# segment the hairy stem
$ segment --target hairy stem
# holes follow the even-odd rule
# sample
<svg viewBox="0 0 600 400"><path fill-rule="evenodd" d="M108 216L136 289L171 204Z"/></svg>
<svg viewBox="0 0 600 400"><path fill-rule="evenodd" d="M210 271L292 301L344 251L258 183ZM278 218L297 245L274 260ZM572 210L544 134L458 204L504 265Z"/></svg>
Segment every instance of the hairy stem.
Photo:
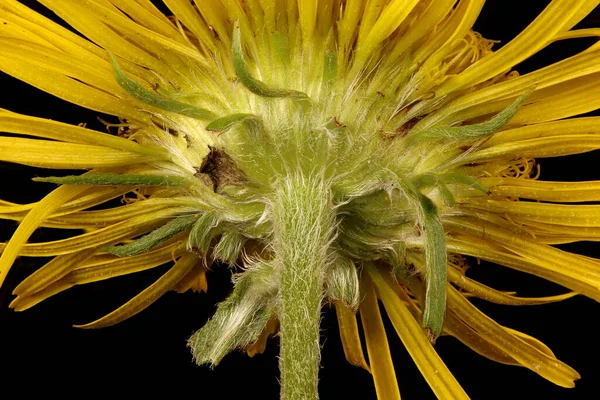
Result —
<svg viewBox="0 0 600 400"><path fill-rule="evenodd" d="M281 382L281 400L318 400L318 375L320 359L319 329L324 277L327 260L328 248L333 234L334 218L330 203L329 188L322 178L297 175L281 180L273 205L274 229L274 249L281 276L279 311L281 341L280 360Z"/></svg>

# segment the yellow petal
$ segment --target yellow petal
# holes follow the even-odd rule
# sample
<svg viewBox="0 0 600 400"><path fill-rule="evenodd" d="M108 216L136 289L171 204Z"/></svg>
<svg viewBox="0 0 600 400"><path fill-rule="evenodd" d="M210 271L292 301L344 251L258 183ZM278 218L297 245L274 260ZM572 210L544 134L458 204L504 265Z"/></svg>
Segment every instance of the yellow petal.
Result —
<svg viewBox="0 0 600 400"><path fill-rule="evenodd" d="M441 27L439 31L434 33L433 37L428 40L422 47L415 52L414 62L419 63L424 63L423 70L428 70L432 68L438 68L442 62L458 41L464 40L465 35L470 31L484 5L485 0L471 0L467 1L461 1L457 6L449 18L448 22ZM426 74L430 71L422 71Z"/></svg>
<svg viewBox="0 0 600 400"><path fill-rule="evenodd" d="M298 2L299 20L302 33L302 37L303 43L306 49L310 48L311 44L311 38L313 37L316 21L318 5L318 0L299 0Z"/></svg>
<svg viewBox="0 0 600 400"><path fill-rule="evenodd" d="M84 128L50 120L13 113L0 108L0 131L28 135L73 143L101 146L124 151L148 155L156 157L156 159L169 160L170 156L167 150L159 147L143 146L132 141L104 133Z"/></svg>
<svg viewBox="0 0 600 400"><path fill-rule="evenodd" d="M523 106L511 121L511 123L516 125L537 123L556 120L586 113L597 110L600 106L600 73L594 73L541 91L540 101ZM545 91L549 93L542 93Z"/></svg>
<svg viewBox="0 0 600 400"><path fill-rule="evenodd" d="M76 225L83 227L105 226L117 223L133 217L151 213L168 208L175 210L183 211L182 206L188 206L190 212L197 211L189 197L150 198L119 207L115 207L104 210L85 211L70 213L72 214L49 218L49 222Z"/></svg>
<svg viewBox="0 0 600 400"><path fill-rule="evenodd" d="M37 88L52 94L62 99L93 110L109 114L129 117L141 121L148 121L148 116L138 111L129 103L121 100L108 92L88 85L56 71L52 64L42 65L32 64L21 57L15 58L3 52L0 55L0 70ZM31 58L35 60L35 55Z"/></svg>
<svg viewBox="0 0 600 400"><path fill-rule="evenodd" d="M17 311L23 311L43 301L52 296L79 284L84 284L109 279L113 277L129 274L153 268L171 261L176 257L183 253L185 247L180 244L173 244L144 254L123 259L111 255L95 256L90 259L83 265L77 266L77 271L72 271L67 275L59 280L51 283L47 286L27 296L17 296L10 306Z"/></svg>
<svg viewBox="0 0 600 400"><path fill-rule="evenodd" d="M430 2L426 9L404 34L394 43L394 47L390 54L390 58L395 60L418 40L426 35L431 33L434 27L440 23L452 10L453 7L456 2L455 0L437 0ZM431 39L436 40L437 36Z"/></svg>
<svg viewBox="0 0 600 400"><path fill-rule="evenodd" d="M106 24L110 18L111 22L118 22L119 28L124 26L123 19L114 19L115 13L105 7L94 6L89 2L65 0L40 0L40 2L54 12L89 39L118 56L156 72L166 79L185 86L180 77L174 70L145 51L148 46L138 46L126 39L135 39L141 42L149 36L153 38L160 36L150 32L144 28L136 29L136 25L129 20L129 31L139 31L140 35L133 34L134 38L127 38L117 32ZM97 10L105 14L105 18L101 19L96 15ZM147 37L141 36L142 31Z"/></svg>
<svg viewBox="0 0 600 400"><path fill-rule="evenodd" d="M23 220L2 252L0 259L0 288L14 261L29 238L32 233L39 227L40 223L62 204L77 196L86 190L86 187L65 185L56 189L35 205Z"/></svg>
<svg viewBox="0 0 600 400"><path fill-rule="evenodd" d="M21 34L16 37L37 43L47 43L51 44L51 48L59 49L72 56L77 58L82 61L87 62L92 64L101 59L105 52L100 48L89 41L74 33L27 7L15 0L5 0L0 3L0 16L7 19L8 24L18 27L30 33L25 36Z"/></svg>
<svg viewBox="0 0 600 400"><path fill-rule="evenodd" d="M34 243L30 243L25 245L21 248L20 255L27 256L54 256L67 254L80 251L85 249L94 248L118 242L122 240L136 237L164 225L166 220L177 215L177 210L166 209L162 209L156 212L148 214L148 213L111 225L79 235L74 236L64 239L46 242Z"/></svg>
<svg viewBox="0 0 600 400"><path fill-rule="evenodd" d="M519 331L511 329L512 328L502 327L511 334L518 337L533 347L536 347L540 351L552 358L556 358L553 352L543 343L537 339L533 337Z"/></svg>
<svg viewBox="0 0 600 400"><path fill-rule="evenodd" d="M10 303L9 307L14 309L16 311L24 311L30 308L48 298L64 291L74 286L74 284L67 282L63 281L59 281L54 283L43 289L28 296L18 296Z"/></svg>
<svg viewBox="0 0 600 400"><path fill-rule="evenodd" d="M99 167L127 166L133 164L139 164L154 161L154 157L97 146L80 144L75 144L11 137L0 137L0 160L44 168L67 169L89 169Z"/></svg>
<svg viewBox="0 0 600 400"><path fill-rule="evenodd" d="M579 38L596 37L600 36L600 28L589 28L583 29L573 30L565 32L559 34L552 39L552 42L569 39Z"/></svg>
<svg viewBox="0 0 600 400"><path fill-rule="evenodd" d="M521 218L521 220L539 222L550 224L566 226L589 227L596 227L600 226L600 206L596 205L572 205L517 201L505 201L486 199L470 199L470 201L460 204L463 208L489 211L495 213L508 215L509 217L516 216Z"/></svg>
<svg viewBox="0 0 600 400"><path fill-rule="evenodd" d="M484 178L479 180L482 185L490 189L490 192L494 195L516 198L522 198L553 202L563 202L570 203L600 201L600 181L570 182L545 181L513 178Z"/></svg>
<svg viewBox="0 0 600 400"><path fill-rule="evenodd" d="M449 221L448 225L454 231L465 233L492 241L516 254L520 255L526 259L540 264L549 269L561 272L586 282L586 281L595 282L600 278L600 260L594 259L571 253L546 245L539 244L526 237L516 234L512 231L497 226L485 221L477 221L466 218L456 218Z"/></svg>
<svg viewBox="0 0 600 400"><path fill-rule="evenodd" d="M594 0L554 0L546 8L529 26L514 39L503 47L489 56L482 59L457 76L451 79L435 91L438 96L442 96L452 91L475 85L510 69L515 65L531 56L546 46L551 39L562 31L570 29L571 23L580 10L598 1ZM584 15L579 15L581 19Z"/></svg>
<svg viewBox="0 0 600 400"><path fill-rule="evenodd" d="M340 302L336 302L335 305L337 318L341 339L346 360L351 364L362 368L368 371L370 371L364 356L359 334L356 316L349 307Z"/></svg>
<svg viewBox="0 0 600 400"><path fill-rule="evenodd" d="M174 243L135 256L125 257L120 257L109 255L101 255L93 257L63 278L62 280L77 284L85 284L104 280L119 276L131 274L159 266L173 260L185 252L185 243L179 242Z"/></svg>
<svg viewBox="0 0 600 400"><path fill-rule="evenodd" d="M554 296L525 298L514 296L489 287L483 284L468 278L453 268L448 268L448 280L463 290L476 296L477 297L490 302L507 305L537 305L561 301L577 295L577 293L572 292Z"/></svg>
<svg viewBox="0 0 600 400"><path fill-rule="evenodd" d="M192 269L199 261L196 255L191 253L186 253L163 275L155 282L121 307L107 315L93 322L83 325L74 325L74 327L90 329L95 328L100 328L114 325L135 315L146 308L168 291Z"/></svg>
<svg viewBox="0 0 600 400"><path fill-rule="evenodd" d="M448 290L448 307L455 312L458 318L464 321L496 347L512 357L522 365L550 381L562 387L574 387L574 380L579 379L579 374L570 367L550 356L544 352L515 336L481 312L449 285Z"/></svg>
<svg viewBox="0 0 600 400"><path fill-rule="evenodd" d="M66 215L71 213L96 206L105 202L119 197L131 191L131 188L117 188L105 186L98 187L97 185L93 187L89 187L76 198L69 201L61 205L57 210L52 213L51 218L55 218L62 215Z"/></svg>
<svg viewBox="0 0 600 400"><path fill-rule="evenodd" d="M369 277L365 274L363 277L363 284L361 290L364 298L360 306L360 313L370 365L370 370L373 376L378 399L384 399L389 400L400 399L400 394L386 334L380 312L374 287Z"/></svg>
<svg viewBox="0 0 600 400"><path fill-rule="evenodd" d="M529 220L517 217L512 217L511 220L515 223L526 227L526 229L534 235L537 242L548 244L553 244L568 243L580 241L600 241L600 227L596 226L594 227L564 226L552 224L548 224Z"/></svg>
<svg viewBox="0 0 600 400"><path fill-rule="evenodd" d="M464 235L464 236L452 238L447 241L448 250L455 253L472 256L480 259L489 261L520 271L535 275L568 288L574 291L594 299L600 302L600 279L594 277L592 278L579 268L576 272L565 270L561 265L534 258L526 258L520 255L509 252L497 242L487 239L483 239L479 236ZM573 267L570 263L566 266Z"/></svg>
<svg viewBox="0 0 600 400"><path fill-rule="evenodd" d="M456 314L451 310L447 310L444 329L446 333L454 337L469 348L482 356L499 363L518 366L520 364L511 357L488 341L481 335L456 316Z"/></svg>
<svg viewBox="0 0 600 400"><path fill-rule="evenodd" d="M181 22L198 38L200 43L204 46L204 48L212 52L215 52L215 44L213 43L214 35L209 29L205 22L200 17L200 16L192 4L187 0L163 0L166 5Z"/></svg>
<svg viewBox="0 0 600 400"><path fill-rule="evenodd" d="M585 118L570 119L519 127L496 132L488 141L481 146L483 149L494 146L511 142L525 141L525 140L545 138L555 136L567 137L573 135L581 135L586 133L595 134L600 134L600 117L583 117Z"/></svg>
<svg viewBox="0 0 600 400"><path fill-rule="evenodd" d="M479 162L486 160L501 158L508 158L512 160L520 158L542 158L555 157L583 153L595 150L600 148L600 136L592 134L576 134L565 136L552 136L506 143L483 149L475 152L461 160L461 164L467 164Z"/></svg>
<svg viewBox="0 0 600 400"><path fill-rule="evenodd" d="M368 1L366 5L365 15L360 25L360 31L356 54L356 58L354 68L361 67L363 64L381 42L391 35L400 25L415 7L419 0L392 0L385 7L378 16L381 6L381 2L372 1Z"/></svg>
<svg viewBox="0 0 600 400"><path fill-rule="evenodd" d="M356 37L359 25L359 21L363 12L365 4L364 0L348 0L345 4L342 15L338 23L338 42L340 54L341 54L340 61L346 61L346 58L349 54L349 50L355 37ZM342 66L346 66L346 62L341 62Z"/></svg>
<svg viewBox="0 0 600 400"><path fill-rule="evenodd" d="M94 254L95 250L86 249L79 252L56 257L22 281L13 291L13 294L18 295L23 297L28 296L48 286L61 278L84 262Z"/></svg>
<svg viewBox="0 0 600 400"><path fill-rule="evenodd" d="M419 322L415 320L408 309L395 293L390 285L393 281L374 268L368 268L368 273L371 278L379 296L383 303L387 313L398 335L420 371L437 397L441 399L469 399L467 395L440 358L425 334ZM374 369L374 364L371 360L371 368Z"/></svg>
<svg viewBox="0 0 600 400"><path fill-rule="evenodd" d="M49 218L55 218L59 216L69 214L76 211L87 208L92 207L125 194L130 191L130 188L119 188L115 189L110 187L95 187L89 188L80 194L77 198L67 202L60 206ZM39 203L20 204L16 204L0 200L1 207L0 212L1 218L20 220L25 217L28 211L34 207Z"/></svg>
<svg viewBox="0 0 600 400"><path fill-rule="evenodd" d="M449 125L466 120L475 118L501 110L501 104L505 106L524 93L528 88L535 88L533 94L528 98L526 103L533 103L548 96L552 92L540 90L600 71L600 51L593 51L579 54L535 71L465 94L452 102L426 117L416 125L414 129L424 129L438 124ZM493 108L483 107L486 103L492 103L499 101L504 101L494 105Z"/></svg>
<svg viewBox="0 0 600 400"><path fill-rule="evenodd" d="M108 0L137 23L155 32L185 45L185 39L181 36L179 32L167 17L154 7L151 2L142 2L142 5L138 2L129 0Z"/></svg>

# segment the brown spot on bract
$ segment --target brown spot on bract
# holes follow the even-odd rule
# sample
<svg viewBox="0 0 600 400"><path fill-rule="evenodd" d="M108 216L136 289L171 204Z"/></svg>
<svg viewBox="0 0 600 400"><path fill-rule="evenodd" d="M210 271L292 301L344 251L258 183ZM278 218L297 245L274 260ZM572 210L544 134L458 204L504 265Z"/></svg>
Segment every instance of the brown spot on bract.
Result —
<svg viewBox="0 0 600 400"><path fill-rule="evenodd" d="M209 152L205 157L197 170L196 177L204 181L207 185L212 186L214 193L221 187L231 185L238 185L246 181L244 174L239 170L229 155L222 150L212 146L209 146Z"/></svg>
<svg viewBox="0 0 600 400"><path fill-rule="evenodd" d="M337 127L346 127L347 125L343 123L338 120L337 116L334 116L334 122Z"/></svg>

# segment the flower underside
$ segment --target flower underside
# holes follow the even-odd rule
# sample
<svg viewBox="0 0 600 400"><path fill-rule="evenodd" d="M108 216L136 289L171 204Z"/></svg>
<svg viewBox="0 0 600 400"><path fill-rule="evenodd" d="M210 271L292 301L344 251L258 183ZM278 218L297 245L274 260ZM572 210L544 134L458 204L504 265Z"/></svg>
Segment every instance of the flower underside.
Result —
<svg viewBox="0 0 600 400"><path fill-rule="evenodd" d="M499 50L471 29L485 0L297 0L209 1L163 0L174 16L166 17L148 0L40 0L90 41L54 23L13 0L0 0L0 70L63 99L120 118L116 135L0 110L0 131L12 134L0 137L0 160L46 168L88 170L70 176L36 178L61 185L38 203L16 204L0 200L0 217L20 222L10 242L0 245L0 285L17 257L55 257L14 289L13 309L21 311L73 286L103 280L172 263L172 267L152 285L111 314L79 327L96 328L113 325L140 312L167 291L207 290L205 272L215 259L236 267L233 292L189 342L197 362L215 364L236 347L252 355L263 351L268 337L278 332L281 337L282 398L314 398L319 354L319 315L323 302L335 305L347 361L372 372L379 399L400 399L379 307L380 301L405 346L438 398L468 398L432 347L438 335L450 335L485 357L502 363L523 366L562 387L572 387L579 375L536 339L498 324L471 305L470 296L506 305L532 305L564 300L578 293L600 301L600 261L557 249L552 245L600 238L600 206L575 203L600 201L600 182L539 182L536 159L582 153L600 148L600 118L568 118L598 109L600 100L600 47L598 43L579 54L522 77L511 68L556 40L599 35L597 29L572 30L600 1L555 0L518 36ZM569 289L564 295L528 299L497 290L466 277L466 255L486 260L552 281ZM81 234L62 240L28 244L29 236L39 227L81 229ZM125 205L100 210L91 208L121 196ZM360 314L369 363L363 353L356 313Z"/></svg>

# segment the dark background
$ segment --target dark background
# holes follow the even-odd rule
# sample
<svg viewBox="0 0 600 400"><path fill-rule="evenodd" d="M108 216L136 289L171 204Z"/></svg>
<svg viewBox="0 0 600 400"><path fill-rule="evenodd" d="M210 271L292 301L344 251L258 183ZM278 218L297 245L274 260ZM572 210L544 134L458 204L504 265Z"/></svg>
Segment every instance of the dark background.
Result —
<svg viewBox="0 0 600 400"><path fill-rule="evenodd" d="M13 288L46 260L21 258L14 266L0 292L0 361L3 372L0 385L3 394L16 392L25 395L34 393L74 395L125 394L141 395L164 393L202 398L234 398L239 395L268 399L278 399L278 341L271 338L266 353L250 358L239 352L228 355L215 370L194 365L185 340L209 318L215 306L230 291L229 274L226 268L216 268L209 275L209 293L201 295L168 293L142 313L116 326L99 330L77 330L70 325L90 322L117 308L164 273L164 268L71 289L19 314L9 309ZM575 389L562 389L546 381L527 369L496 364L474 353L453 338L441 338L435 348L473 399L528 398L597 399L600 347L596 341L595 317L600 309L594 301L580 296L560 303L534 307L507 307L476 301L476 305L502 324L532 335L547 344L559 358L579 371L582 376ZM323 346L320 391L322 399L376 399L370 374L348 364L344 359L334 313L327 308L322 324ZM23 113L73 123L87 122L89 127L102 130L103 126L95 119L99 114L64 102L0 73L0 107ZM525 27L549 2L542 0L488 0L475 29L488 38L507 42ZM486 263L473 264L470 275L499 289L517 290L520 295L544 295L561 293L561 289L540 279ZM32 183L29 179L49 172L0 162L1 179L0 198L21 203L36 201L51 189L51 185ZM542 180L600 180L598 171L599 151L582 155L542 161ZM433 399L433 395L390 326L389 337L402 396L408 399ZM593 38L553 44L515 69L525 73L572 55L594 43ZM560 247L600 259L599 246L594 243L580 243ZM0 241L6 241L16 226L14 222L0 221ZM600 9L577 26L581 28L600 26ZM59 238L54 230L37 232L35 239ZM31 1L22 1L53 18L53 14ZM113 122L115 117L103 116Z"/></svg>

